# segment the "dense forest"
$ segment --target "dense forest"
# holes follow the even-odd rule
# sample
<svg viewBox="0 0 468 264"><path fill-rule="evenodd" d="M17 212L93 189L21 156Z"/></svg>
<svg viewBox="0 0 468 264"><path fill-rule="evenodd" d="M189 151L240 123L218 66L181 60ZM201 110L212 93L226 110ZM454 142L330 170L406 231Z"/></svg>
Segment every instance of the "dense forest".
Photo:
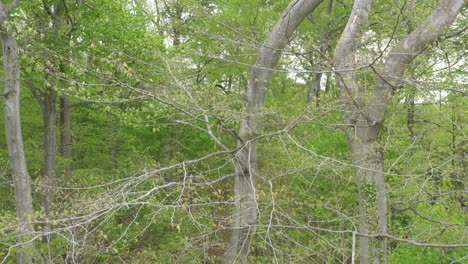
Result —
<svg viewBox="0 0 468 264"><path fill-rule="evenodd" d="M209 263L280 263L411 264L468 263L468 227L467 48L467 12L465 0L249 0L1 0L0 5L0 40L3 48L1 73L0 154L0 263Z"/></svg>

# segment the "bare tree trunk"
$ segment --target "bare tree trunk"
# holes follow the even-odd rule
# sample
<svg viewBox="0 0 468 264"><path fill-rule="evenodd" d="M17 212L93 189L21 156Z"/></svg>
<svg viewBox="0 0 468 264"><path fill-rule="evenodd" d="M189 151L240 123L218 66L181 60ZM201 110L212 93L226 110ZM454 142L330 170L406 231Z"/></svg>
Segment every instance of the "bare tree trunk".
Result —
<svg viewBox="0 0 468 264"><path fill-rule="evenodd" d="M72 140L71 117L71 104L70 100L68 96L62 96L60 99L60 138L61 154L62 158L64 158L66 162L64 178L65 183L69 182L71 178L71 174L72 170L71 166L72 154Z"/></svg>
<svg viewBox="0 0 468 264"><path fill-rule="evenodd" d="M51 86L42 91L36 87L33 83L28 83L30 89L42 109L43 121L43 136L44 152L43 156L44 160L44 169L43 173L46 179L43 189L43 196L42 198L45 215L47 220L51 220L51 217L54 210L55 190L54 190L56 182L56 153L57 149L56 120L57 113L56 109L57 101L57 95L54 89L52 88L53 84L49 79L49 74L46 72L45 77L46 82ZM48 231L52 230L51 224L47 222L46 227ZM44 242L49 242L50 236L46 236Z"/></svg>
<svg viewBox="0 0 468 264"><path fill-rule="evenodd" d="M68 184L70 182L71 178L72 169L71 165L72 161L72 139L71 116L72 109L70 98L68 95L61 95L59 101L59 116L60 138L60 153L65 162L65 169L63 177L64 184ZM59 63L59 69L62 74L65 74L67 68L65 63ZM70 39L71 32L66 36Z"/></svg>
<svg viewBox="0 0 468 264"><path fill-rule="evenodd" d="M49 221L51 219L51 215L54 211L55 191L54 189L56 181L56 151L57 147L56 132L56 93L52 89L43 94L44 96L42 103L43 111L44 133L44 174L46 178L46 187L44 192L43 201L44 209L46 217ZM50 224L47 229L51 230Z"/></svg>
<svg viewBox="0 0 468 264"><path fill-rule="evenodd" d="M386 232L387 228L386 216L387 217L385 185L377 187L383 176L383 158L376 144L380 127L371 125L367 121L365 109L361 107L364 102L355 72L350 69L356 66L356 54L362 33L362 27L367 23L371 8L372 0L356 0L346 26L336 47L334 55L338 71L336 75L337 83L341 91L340 93L345 102L342 122L346 125L345 130L353 159L353 164L356 168L356 178L358 189L359 211L359 232L365 234L380 232ZM385 241L382 245L377 245L376 240L361 236L359 246L360 264L375 263L386 263L387 249ZM375 203L376 197L380 198L381 207L377 207ZM378 196L377 189L379 189L382 196Z"/></svg>
<svg viewBox="0 0 468 264"><path fill-rule="evenodd" d="M44 142L45 146L44 159L44 169L48 187L45 191L43 202L46 217L50 219L50 217L54 210L55 196L54 188L57 180L56 173L57 137L56 133L57 127L57 97L56 86L63 84L61 80L52 80L51 73L59 71L62 75L66 73L66 62L50 61L50 65L46 67L45 72L46 80L50 85L41 93L41 97L37 96L39 102L43 109L44 131ZM68 10L65 2L55 3L43 1L44 9L51 19L54 35L64 39L64 43L69 43L73 32L76 30L76 24L68 13ZM64 182L69 182L70 178L71 141L70 116L71 111L69 98L67 96L60 98L60 105L61 109L60 114L61 150L62 156L66 159L67 163L65 169ZM71 25L71 27L67 33L62 34L60 29L66 24Z"/></svg>
<svg viewBox="0 0 468 264"><path fill-rule="evenodd" d="M314 101L317 105L318 103L318 98L320 90L320 85L322 74L323 73L312 73L311 75L308 94L307 100L307 104L313 103Z"/></svg>
<svg viewBox="0 0 468 264"><path fill-rule="evenodd" d="M20 74L18 50L19 48L15 37L9 25L9 13L14 7L17 1L15 1L7 7L0 1L0 36L3 48L5 79L5 86L4 90L5 104L4 108L5 114L5 123L6 137L10 159L10 165L12 169L12 175L14 183L16 204L16 212L20 222L18 238L18 243L21 244L17 254L17 263L22 264L26 264L33 263L32 253L33 247L32 241L30 241L33 230L32 222L34 217L33 212L30 177L27 168L23 143L20 116Z"/></svg>
<svg viewBox="0 0 468 264"><path fill-rule="evenodd" d="M356 179L358 187L359 213L359 232L364 234L377 233L387 234L387 205L383 157L379 145L376 144L380 128L377 126L369 126L364 120L356 122L355 127L347 130L347 138L351 149L353 164L356 168ZM387 241L385 238L369 238L364 236L360 238L359 256L360 254L360 263L387 263L388 256Z"/></svg>
<svg viewBox="0 0 468 264"><path fill-rule="evenodd" d="M271 82L273 71L277 64L284 48L287 44L292 34L301 21L317 7L323 0L316 0L310 1L304 0L296 0L291 2L281 16L265 43L259 50L255 64L252 68L251 74L245 98L246 102L246 112L242 115L239 133L241 139L238 143L240 150L237 154L236 174L234 194L235 196L235 208L232 234L229 240L225 256L224 263L228 264L235 263L245 263L249 253L251 242L256 230L257 218L257 209L255 182L258 168L257 159L257 145L256 136L258 136L259 120L262 110L264 106L268 88Z"/></svg>

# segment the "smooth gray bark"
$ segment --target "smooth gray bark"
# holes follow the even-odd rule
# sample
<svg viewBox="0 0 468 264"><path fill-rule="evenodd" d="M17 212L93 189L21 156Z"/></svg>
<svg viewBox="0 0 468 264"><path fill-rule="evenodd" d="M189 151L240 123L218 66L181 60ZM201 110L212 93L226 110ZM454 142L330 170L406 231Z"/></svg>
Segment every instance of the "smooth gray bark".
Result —
<svg viewBox="0 0 468 264"><path fill-rule="evenodd" d="M225 255L224 263L228 264L235 263L246 263L252 239L256 231L257 217L257 209L255 182L258 168L257 157L257 142L255 139L257 135L259 127L259 120L264 106L268 88L271 82L274 70L277 65L283 50L287 44L293 32L305 17L313 11L323 0L294 0L288 6L279 19L263 46L259 49L256 61L252 68L248 86L245 97L246 109L241 118L239 133L241 139L238 143L240 150L236 156L237 160L234 192L235 202L235 208L233 220L233 231L228 243Z"/></svg>
<svg viewBox="0 0 468 264"><path fill-rule="evenodd" d="M4 92L5 104L4 108L5 114L5 123L6 137L15 192L16 206L16 212L20 222L18 233L18 242L20 246L17 255L17 263L22 264L34 263L32 257L33 243L30 241L33 230L33 211L31 191L31 182L27 167L24 150L22 135L20 116L20 73L18 52L19 48L15 37L9 23L9 14L12 8L19 2L15 1L7 7L0 1L0 37L3 49L3 60L5 75L5 85Z"/></svg>
<svg viewBox="0 0 468 264"><path fill-rule="evenodd" d="M356 0L355 2L347 24L340 38L334 53L337 70L336 74L337 84L340 89L340 94L345 103L343 114L343 124L347 125L345 131L352 155L353 164L356 168L356 179L358 187L359 215L358 225L360 233L373 233L381 231L386 231L386 205L382 213L384 218L379 221L375 221L375 217L377 213L375 206L371 201L376 198L376 185L374 181L379 178L384 176L379 174L383 172L383 161L381 153L377 146L373 144L377 139L379 128L370 128L366 122L366 117L362 116L362 110L360 106L364 103L357 81L356 74L353 68L356 67L356 54L362 34L363 26L367 23L373 0ZM376 251L377 247L374 242L377 239L365 237L360 237L359 250L360 264L375 262L371 259L380 259ZM378 230L375 222L382 222L380 228L385 230ZM383 247L382 252L386 252L386 247ZM386 197L385 192L382 197ZM381 191L386 192L385 188Z"/></svg>
<svg viewBox="0 0 468 264"><path fill-rule="evenodd" d="M360 211L359 225L360 233L387 233L387 208L384 163L383 157L378 142L378 137L385 118L385 114L391 99L392 92L400 86L400 79L405 69L419 53L435 40L440 37L443 33L454 20L464 5L464 0L441 0L436 8L419 27L400 42L389 54L385 62L383 71L379 75L375 88L374 94L368 95L359 88L353 67L355 63L355 57L363 25L367 22L372 0L356 0L347 25L342 35L335 51L335 60L337 64L336 78L341 91L341 95L346 101L343 114L343 124L347 125L345 130L353 159L353 164L356 168L356 176L358 185L359 213ZM372 238L360 237L360 263L388 263L388 250L386 238Z"/></svg>

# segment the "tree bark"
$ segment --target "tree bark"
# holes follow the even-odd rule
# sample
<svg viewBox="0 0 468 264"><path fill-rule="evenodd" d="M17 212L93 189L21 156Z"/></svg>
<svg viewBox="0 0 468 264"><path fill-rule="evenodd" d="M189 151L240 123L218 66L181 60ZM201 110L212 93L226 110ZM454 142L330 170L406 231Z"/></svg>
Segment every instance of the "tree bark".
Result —
<svg viewBox="0 0 468 264"><path fill-rule="evenodd" d="M318 98L320 90L320 85L322 74L323 73L311 73L309 88L307 99L307 104L310 104L314 102L317 104L318 104Z"/></svg>
<svg viewBox="0 0 468 264"><path fill-rule="evenodd" d="M22 264L26 264L33 263L32 253L33 247L32 241L30 241L33 230L33 211L31 189L31 182L27 167L24 150L20 117L20 78L19 57L18 53L19 49L16 39L9 23L9 13L18 1L14 1L11 5L5 6L3 2L0 2L0 37L2 44L3 50L5 78L5 86L4 90L5 104L4 108L5 114L5 123L6 137L15 192L16 206L16 212L20 222L19 228L18 241L20 245L17 255L17 263Z"/></svg>
<svg viewBox="0 0 468 264"><path fill-rule="evenodd" d="M374 126L369 126L365 120L356 121L354 129L347 129L347 139L351 149L353 165L356 167L356 177L358 189L359 211L359 221L358 219L359 232L365 234L380 233L387 234L387 198L385 182L384 166L384 162L380 147L376 142L381 128ZM387 240L384 238L375 238L361 237L359 251L360 259L360 263L364 264L371 263L388 263L388 253Z"/></svg>
<svg viewBox="0 0 468 264"><path fill-rule="evenodd" d="M57 146L56 133L56 93L52 89L43 94L45 95L42 102L43 112L44 134L44 175L46 178L46 187L44 192L43 201L44 209L46 217L49 221L51 219L51 215L54 211L55 191L54 189L56 181L56 150ZM50 231L51 227L49 224L48 228Z"/></svg>
<svg viewBox="0 0 468 264"><path fill-rule="evenodd" d="M246 105L246 109L241 118L239 133L241 139L238 143L239 151L236 156L237 157L235 184L234 188L235 206L233 220L233 231L228 243L224 261L225 264L240 263L245 263L248 256L251 242L256 230L257 218L257 209L255 181L258 169L257 156L257 145L256 136L258 136L259 120L264 106L268 88L271 82L274 69L278 63L284 48L287 44L293 32L305 17L313 11L323 0L293 0L283 13L265 43L259 50L255 64L252 68L248 86L245 97Z"/></svg>
<svg viewBox="0 0 468 264"><path fill-rule="evenodd" d="M464 0L441 0L436 8L419 27L400 42L389 54L385 62L383 72L379 74L378 80L375 86L374 94L369 97L359 87L355 73L352 68L355 63L355 57L363 25L367 22L372 0L356 0L347 25L342 35L335 51L335 60L337 64L336 80L341 91L341 95L346 101L343 114L343 122L353 158L353 164L356 168L356 176L358 185L359 213L359 233L387 233L387 209L385 179L383 157L378 144L378 136L384 121L386 111L391 100L392 92L400 86L400 79L405 69L419 53L442 34L454 20L464 5ZM388 263L388 250L386 238L374 238L360 237L360 263Z"/></svg>
<svg viewBox="0 0 468 264"><path fill-rule="evenodd" d="M47 85L37 98L42 107L43 112L44 134L44 174L46 178L46 185L43 198L43 203L46 219L51 220L54 211L55 197L55 187L57 179L56 172L57 161L56 161L58 144L57 143L57 97L56 86L62 82L53 78L51 74L56 71L65 74L66 66L64 62L59 62L52 60L45 68L45 80ZM68 13L65 2L57 3L51 3L43 2L45 11L49 14L52 24L52 29L55 36L63 37L66 43L70 42L72 32L76 29L75 25ZM61 131L66 133L61 135L61 143L67 145L61 149L67 161L71 158L71 141L69 100L66 97L63 101L64 112L60 112L61 122ZM65 23L72 25L71 29L65 34L61 34L60 29ZM65 182L68 182L70 175L69 163L65 169ZM48 229L52 230L52 225L48 224Z"/></svg>
<svg viewBox="0 0 468 264"><path fill-rule="evenodd" d="M62 96L60 99L60 136L61 156L66 161L64 179L66 185L71 179L71 175L72 169L71 165L72 157L72 144L73 144L72 140L71 117L71 104L70 100L68 96Z"/></svg>
<svg viewBox="0 0 468 264"><path fill-rule="evenodd" d="M365 102L364 97L358 83L355 71L351 69L357 66L355 61L363 26L367 23L373 0L356 0L346 26L341 36L334 53L337 69L336 77L341 96L344 101L343 122L348 143L351 151L353 164L356 169L356 178L358 189L359 213L359 232L364 234L382 232L387 233L387 212L385 184L383 180L383 157L377 143L380 126L373 126L368 124L365 110L362 106ZM375 263L387 263L387 245L386 240L378 241L379 239L361 236L359 246L360 264Z"/></svg>

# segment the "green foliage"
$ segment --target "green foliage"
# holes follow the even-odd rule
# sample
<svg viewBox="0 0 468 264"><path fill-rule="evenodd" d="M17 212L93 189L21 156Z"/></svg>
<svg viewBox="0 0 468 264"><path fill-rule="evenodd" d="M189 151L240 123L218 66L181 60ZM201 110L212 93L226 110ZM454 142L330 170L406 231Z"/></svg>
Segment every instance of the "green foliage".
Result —
<svg viewBox="0 0 468 264"><path fill-rule="evenodd" d="M29 172L32 178L37 231L46 231L45 214L41 205L46 178L43 174L44 151L42 113L36 92L51 92L72 98L73 159L58 157L56 202L49 244L41 235L35 243L37 259L57 263L73 260L80 263L219 263L233 227L234 179L220 179L235 172L239 136L260 137L258 141L258 169L256 194L259 220L249 259L249 263L351 263L352 232L358 229L358 191L352 159L342 123L343 106L332 78L332 53L352 7L352 1L336 1L331 16L323 4L303 22L291 39L272 81L265 106L256 117L260 125L257 133L237 134L245 105L244 95L255 55L289 2L264 0L202 1L186 0L156 1L157 7L146 1L109 0L99 1L23 1L14 12L14 25L21 48L22 93L21 98L23 135ZM378 143L384 155L389 211L389 232L395 236L427 243L452 244L466 243L466 205L467 101L461 88L465 85L466 63L455 36L421 55L403 77L404 86L396 92ZM360 60L375 63L373 70L363 67L356 71L362 92L373 91L383 54L424 19L436 1L377 1L362 43ZM15 204L6 141L0 140L0 262L13 263L15 251ZM424 248L390 240L390 263L461 263L466 254L463 249ZM320 92L316 101L308 104L305 97L312 75L323 71ZM45 4L61 8L56 22L44 9ZM376 198L374 186L369 185L366 194L371 202ZM433 69L440 60L449 64L446 69ZM361 103L372 103L372 96L361 96ZM414 103L414 123L410 122L411 99ZM0 115L0 128L4 123L3 111ZM5 131L0 129L0 138L5 138ZM463 27L456 22L453 31ZM373 203L367 211L374 212Z"/></svg>

